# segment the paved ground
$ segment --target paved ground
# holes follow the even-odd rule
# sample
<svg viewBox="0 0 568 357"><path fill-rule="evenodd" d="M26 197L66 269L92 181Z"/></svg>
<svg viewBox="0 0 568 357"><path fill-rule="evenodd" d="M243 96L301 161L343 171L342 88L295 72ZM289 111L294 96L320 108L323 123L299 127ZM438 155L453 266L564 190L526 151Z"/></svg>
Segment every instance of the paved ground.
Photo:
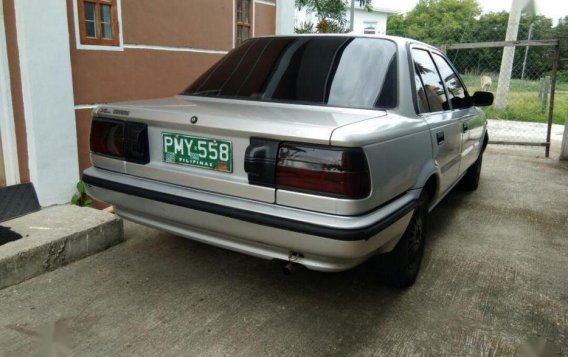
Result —
<svg viewBox="0 0 568 357"><path fill-rule="evenodd" d="M488 127L491 141L518 142L541 143L546 142L548 125L544 123L529 122L493 119L488 119ZM564 125L553 124L551 128L551 141L554 142L556 141L560 143L564 132Z"/></svg>
<svg viewBox="0 0 568 357"><path fill-rule="evenodd" d="M479 190L471 194L453 192L432 214L429 241L421 274L415 286L405 291L394 291L376 281L370 264L345 273L331 274L303 271L291 276L282 275L278 264L222 250L131 224L126 225L126 242L109 250L18 285L0 291L0 355L17 356L33 354L39 344L55 336L56 347L76 355L244 355L303 355L466 356L512 356L523 341L535 336L543 336L562 348L563 356L568 355L568 169L551 160L519 155L509 149L490 147L486 156Z"/></svg>

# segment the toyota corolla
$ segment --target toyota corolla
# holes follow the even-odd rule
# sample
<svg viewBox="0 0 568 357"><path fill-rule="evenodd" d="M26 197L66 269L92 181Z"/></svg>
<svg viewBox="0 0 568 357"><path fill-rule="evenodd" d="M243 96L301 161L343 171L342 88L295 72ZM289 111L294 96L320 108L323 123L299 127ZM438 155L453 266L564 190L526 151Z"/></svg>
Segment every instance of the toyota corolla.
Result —
<svg viewBox="0 0 568 357"><path fill-rule="evenodd" d="M303 35L251 39L230 52L175 97L104 105L94 109L90 138L92 166L82 175L90 196L113 205L117 214L127 219L198 241L263 258L274 259L320 271L342 271L353 267L376 255L383 255L378 261L389 282L398 287L410 286L417 277L424 250L428 212L458 183L465 189L474 190L478 185L484 149L488 141L485 114L477 107L492 104L491 93L480 92L470 95L457 72L446 56L436 48L413 40L391 37L340 35Z"/></svg>

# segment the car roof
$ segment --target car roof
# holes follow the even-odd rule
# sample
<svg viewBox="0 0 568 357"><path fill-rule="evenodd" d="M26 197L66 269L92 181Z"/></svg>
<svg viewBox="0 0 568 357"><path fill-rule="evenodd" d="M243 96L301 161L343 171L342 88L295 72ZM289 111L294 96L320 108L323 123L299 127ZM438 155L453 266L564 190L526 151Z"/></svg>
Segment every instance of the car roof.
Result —
<svg viewBox="0 0 568 357"><path fill-rule="evenodd" d="M300 34L282 35L278 35L260 36L255 38L284 38L296 37L300 38L305 37L335 37L358 38L374 38L390 40L396 43L400 46L405 46L409 44L419 45L434 50L440 50L432 45L423 42L408 38L388 35L368 34L342 33L326 33L324 34Z"/></svg>

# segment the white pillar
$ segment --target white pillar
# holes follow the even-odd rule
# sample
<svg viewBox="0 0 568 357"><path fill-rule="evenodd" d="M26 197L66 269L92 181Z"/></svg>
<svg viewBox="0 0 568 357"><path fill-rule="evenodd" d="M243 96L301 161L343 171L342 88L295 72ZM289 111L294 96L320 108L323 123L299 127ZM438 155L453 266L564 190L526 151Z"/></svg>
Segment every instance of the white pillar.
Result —
<svg viewBox="0 0 568 357"><path fill-rule="evenodd" d="M15 0L17 38L27 136L30 178L35 187L41 206L69 203L79 177L77 143L68 28L67 1L61 0Z"/></svg>
<svg viewBox="0 0 568 357"><path fill-rule="evenodd" d="M294 33L295 6L295 0L277 0L276 7L276 35L290 35Z"/></svg>
<svg viewBox="0 0 568 357"><path fill-rule="evenodd" d="M507 46L509 47L504 47L502 57L497 90L495 98L495 107L500 110L504 110L507 105L507 96L509 88L513 65L515 52L515 46ZM509 17L505 41L513 41L517 40L517 37L522 8L521 3L524 0L513 0Z"/></svg>

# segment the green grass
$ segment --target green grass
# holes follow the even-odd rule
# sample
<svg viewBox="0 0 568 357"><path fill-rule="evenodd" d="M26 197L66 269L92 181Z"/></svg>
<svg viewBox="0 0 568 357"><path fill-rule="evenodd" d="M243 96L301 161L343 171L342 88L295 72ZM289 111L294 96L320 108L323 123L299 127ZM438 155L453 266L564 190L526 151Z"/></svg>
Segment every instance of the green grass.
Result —
<svg viewBox="0 0 568 357"><path fill-rule="evenodd" d="M539 92L539 81L524 80L524 83L517 79L512 79L510 85L508 96L508 104L506 109L502 111L495 108L495 106L485 107L484 110L488 117L487 118L546 123L548 120L548 111L549 103L543 108L538 96ZM564 124L568 110L568 82L557 82L557 87L555 95L554 108L553 123L558 124ZM468 75L462 77L470 93L480 90L480 76ZM498 79L495 74L492 78L492 86L489 91L496 93Z"/></svg>

